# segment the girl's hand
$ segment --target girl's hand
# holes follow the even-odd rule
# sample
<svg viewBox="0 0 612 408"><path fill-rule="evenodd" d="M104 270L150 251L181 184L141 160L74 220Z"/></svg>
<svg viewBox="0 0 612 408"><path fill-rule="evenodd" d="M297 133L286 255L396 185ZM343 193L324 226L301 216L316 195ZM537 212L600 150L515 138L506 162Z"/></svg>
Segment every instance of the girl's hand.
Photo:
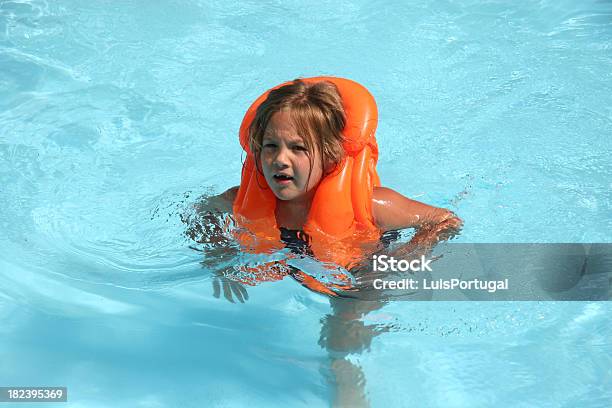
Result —
<svg viewBox="0 0 612 408"><path fill-rule="evenodd" d="M217 273L213 280L212 284L213 288L213 296L216 298L220 298L221 290L222 288L224 298L230 302L235 303L233 296L234 296L242 303L249 299L248 293L245 288L241 283L234 281L226 277L221 273Z"/></svg>
<svg viewBox="0 0 612 408"><path fill-rule="evenodd" d="M453 213L449 211L446 219L443 219L437 223L432 225L427 225L419 229L411 241L416 246L430 248L438 242L448 240L459 233L463 225L463 221Z"/></svg>

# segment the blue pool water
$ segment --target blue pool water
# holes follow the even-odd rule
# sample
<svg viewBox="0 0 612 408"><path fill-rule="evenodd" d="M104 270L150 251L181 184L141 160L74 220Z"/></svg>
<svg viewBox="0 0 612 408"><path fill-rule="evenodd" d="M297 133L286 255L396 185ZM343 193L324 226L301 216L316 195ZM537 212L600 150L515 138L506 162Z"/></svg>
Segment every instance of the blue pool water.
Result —
<svg viewBox="0 0 612 408"><path fill-rule="evenodd" d="M475 407L479 406L612 407L612 331L610 302L543 302L493 303L393 302L374 306L330 303L330 299L308 291L291 279L248 287L249 301L235 304L214 297L211 271L200 264L201 254L191 249L180 216L204 194L218 193L239 183L241 152L236 135L242 116L253 99L270 86L300 76L331 75L352 78L369 88L379 104L379 171L383 184L421 201L454 209L466 222L458 242L612 242L612 1L421 1L416 3L379 1L331 1L309 6L301 2L139 1L0 1L0 386L68 386L68 407L134 407L323 406L369 402L371 406Z"/></svg>

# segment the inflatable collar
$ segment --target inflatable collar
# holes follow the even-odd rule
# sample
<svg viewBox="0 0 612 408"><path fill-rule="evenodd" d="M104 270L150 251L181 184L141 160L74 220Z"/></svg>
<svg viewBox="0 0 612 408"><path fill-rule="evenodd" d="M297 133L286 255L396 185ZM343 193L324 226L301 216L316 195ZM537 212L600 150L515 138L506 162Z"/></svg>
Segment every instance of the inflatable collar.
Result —
<svg viewBox="0 0 612 408"><path fill-rule="evenodd" d="M346 117L346 124L343 130L345 157L337 170L323 178L316 191L304 230L311 238L311 246L316 257L328 251L330 243L342 241L379 239L380 231L374 223L371 206L373 187L381 185L376 170L378 151L375 135L378 117L376 104L371 94L361 85L348 79L329 77L302 78L305 83L328 81L336 85L341 97ZM257 170L254 157L249 146L249 127L255 116L258 106L267 98L270 89L254 101L245 115L240 128L240 144L248 155L243 167L240 186L233 207L236 222L239 226L247 228L258 238L254 249L258 252L281 247L279 230L275 219L276 198L262 175ZM339 255L337 250L335 256L322 256L324 261L329 260L338 263L345 263L347 254ZM292 82L287 82L272 88L276 89Z"/></svg>

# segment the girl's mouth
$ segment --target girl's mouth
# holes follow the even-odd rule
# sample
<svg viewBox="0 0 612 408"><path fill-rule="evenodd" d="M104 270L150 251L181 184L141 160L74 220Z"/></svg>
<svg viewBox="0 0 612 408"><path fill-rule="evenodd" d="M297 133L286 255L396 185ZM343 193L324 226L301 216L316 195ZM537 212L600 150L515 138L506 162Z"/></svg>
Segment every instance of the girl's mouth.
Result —
<svg viewBox="0 0 612 408"><path fill-rule="evenodd" d="M287 175L281 174L275 174L273 177L276 183L281 185L285 185L290 183L293 179L293 177Z"/></svg>

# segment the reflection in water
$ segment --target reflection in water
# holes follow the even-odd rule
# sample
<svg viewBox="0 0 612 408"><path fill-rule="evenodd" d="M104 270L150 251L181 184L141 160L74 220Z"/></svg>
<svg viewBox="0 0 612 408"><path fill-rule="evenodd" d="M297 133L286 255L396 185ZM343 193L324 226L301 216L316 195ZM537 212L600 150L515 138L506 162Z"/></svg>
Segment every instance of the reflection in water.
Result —
<svg viewBox="0 0 612 408"><path fill-rule="evenodd" d="M362 369L351 357L369 350L372 342L375 337L390 330L394 327L386 324L366 324L368 314L381 308L394 296L387 291L373 290L371 285L373 280L377 278L388 276L388 274L374 273L368 266L350 270L355 277L358 290L350 292L350 297L346 295L330 298L332 313L323 318L319 342L328 352L331 380L335 387L335 393L332 407L370 407L366 391L366 378ZM399 237L398 233L394 232L387 236L382 248L378 253L392 253L397 247L392 246ZM424 293L412 294L422 298Z"/></svg>
<svg viewBox="0 0 612 408"><path fill-rule="evenodd" d="M333 406L344 407L365 407L369 406L365 390L366 381L365 376L360 366L349 359L351 354L359 353L369 349L373 338L388 330L377 325L366 325L363 318L370 312L381 308L384 304L383 300L378 301L341 298L330 298L333 313L323 317L319 344L328 351L330 361L331 379L335 386L335 393Z"/></svg>

